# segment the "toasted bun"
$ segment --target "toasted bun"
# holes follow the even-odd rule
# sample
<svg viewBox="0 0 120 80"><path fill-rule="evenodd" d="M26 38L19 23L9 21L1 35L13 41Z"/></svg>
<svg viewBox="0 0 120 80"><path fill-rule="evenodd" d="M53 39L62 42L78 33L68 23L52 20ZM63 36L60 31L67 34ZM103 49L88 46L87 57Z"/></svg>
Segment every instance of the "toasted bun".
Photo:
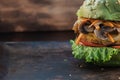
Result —
<svg viewBox="0 0 120 80"><path fill-rule="evenodd" d="M107 20L116 21L120 21L120 0L85 0L83 4L77 12L77 16L79 17L88 18L98 19Z"/></svg>

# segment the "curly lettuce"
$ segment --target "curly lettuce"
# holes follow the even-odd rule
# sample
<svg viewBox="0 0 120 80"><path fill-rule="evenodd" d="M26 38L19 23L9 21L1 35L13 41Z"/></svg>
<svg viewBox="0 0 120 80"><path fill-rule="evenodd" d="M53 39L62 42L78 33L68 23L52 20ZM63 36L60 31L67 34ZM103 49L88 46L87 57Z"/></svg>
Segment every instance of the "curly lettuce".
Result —
<svg viewBox="0 0 120 80"><path fill-rule="evenodd" d="M120 49L117 49L109 47L101 47L103 48L99 47L90 47L86 46L76 45L74 41L72 40L70 41L72 45L72 53L76 59L83 59L87 62L98 63L102 64L100 63L105 64L113 64L120 65L120 53L119 55Z"/></svg>

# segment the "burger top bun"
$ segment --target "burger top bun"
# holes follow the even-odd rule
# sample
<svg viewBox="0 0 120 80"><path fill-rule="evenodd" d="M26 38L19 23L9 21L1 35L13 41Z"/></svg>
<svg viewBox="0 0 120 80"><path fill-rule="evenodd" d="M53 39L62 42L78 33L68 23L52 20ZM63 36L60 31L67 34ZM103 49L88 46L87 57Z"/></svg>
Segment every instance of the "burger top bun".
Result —
<svg viewBox="0 0 120 80"><path fill-rule="evenodd" d="M120 0L85 0L83 4L77 12L77 16L81 18L83 17L84 18L101 19L102 20L119 21L120 21Z"/></svg>

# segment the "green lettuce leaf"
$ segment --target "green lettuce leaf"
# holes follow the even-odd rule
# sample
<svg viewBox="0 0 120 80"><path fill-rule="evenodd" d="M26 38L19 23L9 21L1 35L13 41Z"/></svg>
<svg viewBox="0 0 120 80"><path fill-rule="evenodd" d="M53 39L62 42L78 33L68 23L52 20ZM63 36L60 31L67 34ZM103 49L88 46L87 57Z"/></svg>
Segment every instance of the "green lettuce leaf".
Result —
<svg viewBox="0 0 120 80"><path fill-rule="evenodd" d="M70 42L72 45L72 54L73 54L75 58L79 59L83 59L87 62L100 63L105 63L111 61L109 60L118 61L119 60L120 61L120 55L118 56L119 51L120 53L120 49L117 49L109 47L101 47L103 48L99 47L90 47L86 46L76 45L74 41L72 39ZM120 64L120 62L118 63Z"/></svg>

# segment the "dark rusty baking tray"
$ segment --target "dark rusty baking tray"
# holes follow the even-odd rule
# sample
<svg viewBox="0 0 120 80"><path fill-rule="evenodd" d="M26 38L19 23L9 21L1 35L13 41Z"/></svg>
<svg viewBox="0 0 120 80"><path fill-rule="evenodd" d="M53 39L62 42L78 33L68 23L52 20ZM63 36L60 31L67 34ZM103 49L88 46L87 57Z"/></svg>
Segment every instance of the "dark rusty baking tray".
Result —
<svg viewBox="0 0 120 80"><path fill-rule="evenodd" d="M60 41L55 39L41 40L36 40L32 41L32 39L28 41L22 38L20 40L24 40L19 42L19 39L14 39L17 41L9 41L5 40L1 42L0 43L0 80L119 80L120 78L120 68L118 67L110 67L112 68L104 67L100 67L90 64L85 64L83 61L74 59L72 55L71 48L71 46L69 42L69 39L74 37L70 37L69 38L61 40ZM62 38L64 36L58 36ZM43 36L38 36L41 37ZM70 36L70 34L68 35ZM56 37L55 35L54 37ZM65 33L64 34L65 36Z"/></svg>

